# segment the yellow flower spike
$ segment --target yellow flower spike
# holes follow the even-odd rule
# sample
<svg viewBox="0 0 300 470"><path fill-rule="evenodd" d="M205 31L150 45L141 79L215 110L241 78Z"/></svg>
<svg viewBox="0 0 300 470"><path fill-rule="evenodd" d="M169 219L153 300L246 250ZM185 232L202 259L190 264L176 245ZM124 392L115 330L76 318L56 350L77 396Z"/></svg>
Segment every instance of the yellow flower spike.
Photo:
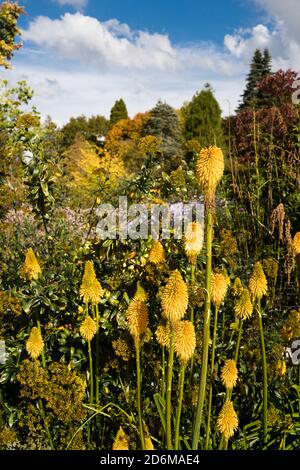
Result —
<svg viewBox="0 0 300 470"><path fill-rule="evenodd" d="M191 264L196 264L197 258L203 247L204 237L204 233L203 228L201 224L196 222L193 222L188 225L185 235L184 247L186 255L188 259Z"/></svg>
<svg viewBox="0 0 300 470"><path fill-rule="evenodd" d="M138 281L137 284L137 289L135 294L134 297L135 300L139 300L143 302L147 302L149 297L147 293L140 283L140 281Z"/></svg>
<svg viewBox="0 0 300 470"><path fill-rule="evenodd" d="M249 290L247 289L243 289L242 293L241 293L239 298L236 303L234 310L238 318L243 319L247 319L252 316L253 310L253 306L251 302Z"/></svg>
<svg viewBox="0 0 300 470"><path fill-rule="evenodd" d="M97 279L96 276L93 263L92 261L87 261L85 264L85 268L80 289L80 295L83 299L84 303L90 303L95 305L99 303L104 292L100 283Z"/></svg>
<svg viewBox="0 0 300 470"><path fill-rule="evenodd" d="M170 346L170 341L171 333L170 328L166 325L160 324L157 328L155 332L155 334L157 341L160 345L162 347L166 347L168 350Z"/></svg>
<svg viewBox="0 0 300 470"><path fill-rule="evenodd" d="M127 315L128 328L135 342L139 343L141 335L146 332L148 324L148 311L147 307L145 303L139 300L133 299L128 306Z"/></svg>
<svg viewBox="0 0 300 470"><path fill-rule="evenodd" d="M224 274L220 273L212 273L211 280L211 296L212 302L217 306L215 307L219 307L224 300L225 299L228 287L228 275L227 278Z"/></svg>
<svg viewBox="0 0 300 470"><path fill-rule="evenodd" d="M286 362L282 360L278 360L276 364L276 371L278 375L278 376L283 377L286 373L287 369L286 364Z"/></svg>
<svg viewBox="0 0 300 470"><path fill-rule="evenodd" d="M30 333L30 335L26 343L26 349L28 353L33 359L37 359L42 352L44 347L44 342L41 334L38 328L37 327L33 327Z"/></svg>
<svg viewBox="0 0 300 470"><path fill-rule="evenodd" d="M222 369L221 376L222 383L226 388L227 389L231 390L236 385L238 377L238 371L236 366L236 362L232 359L228 359L230 360L226 360L224 365Z"/></svg>
<svg viewBox="0 0 300 470"><path fill-rule="evenodd" d="M267 294L268 289L267 280L260 262L257 262L254 267L254 269L251 277L249 281L249 288L252 298L256 299L260 299L265 295Z"/></svg>
<svg viewBox="0 0 300 470"><path fill-rule="evenodd" d="M91 316L87 316L83 321L80 326L80 333L83 338L88 341L91 341L95 335L97 331L97 327L96 323Z"/></svg>
<svg viewBox="0 0 300 470"><path fill-rule="evenodd" d="M238 418L236 413L234 409L233 403L227 398L223 406L217 419L217 428L223 435L226 440L233 436L238 427Z"/></svg>
<svg viewBox="0 0 300 470"><path fill-rule="evenodd" d="M300 232L297 232L294 237L292 242L292 246L295 257L296 256L300 254Z"/></svg>
<svg viewBox="0 0 300 470"><path fill-rule="evenodd" d="M188 290L187 286L178 270L176 270L171 273L166 285L163 290L162 294L161 303L162 307L163 315L174 324L183 318L187 309L188 305Z"/></svg>
<svg viewBox="0 0 300 470"><path fill-rule="evenodd" d="M234 282L232 287L233 293L235 297L239 297L242 293L244 289L241 279L238 277L237 277Z"/></svg>
<svg viewBox="0 0 300 470"><path fill-rule="evenodd" d="M210 146L210 147L202 149L199 154L198 159L196 165L196 176L199 182L203 186L206 196L209 198L211 198L215 192L216 188L222 177L224 172L224 158L223 153L221 149L215 146Z"/></svg>
<svg viewBox="0 0 300 470"><path fill-rule="evenodd" d="M128 437L122 428L121 426L118 431L115 439L113 445L113 450L123 451L124 450L129 450L129 439Z"/></svg>
<svg viewBox="0 0 300 470"><path fill-rule="evenodd" d="M149 262L157 265L158 264L162 263L165 259L165 256L164 249L160 241L156 240L154 240L149 255Z"/></svg>
<svg viewBox="0 0 300 470"><path fill-rule="evenodd" d="M175 329L175 333L174 348L175 352L182 363L185 364L191 359L194 353L196 346L196 337L194 325L189 321L181 321L176 324Z"/></svg>
<svg viewBox="0 0 300 470"><path fill-rule="evenodd" d="M30 280L35 280L38 278L42 271L35 254L32 248L29 248L26 253L25 260L22 266L21 271L21 275L25 277Z"/></svg>

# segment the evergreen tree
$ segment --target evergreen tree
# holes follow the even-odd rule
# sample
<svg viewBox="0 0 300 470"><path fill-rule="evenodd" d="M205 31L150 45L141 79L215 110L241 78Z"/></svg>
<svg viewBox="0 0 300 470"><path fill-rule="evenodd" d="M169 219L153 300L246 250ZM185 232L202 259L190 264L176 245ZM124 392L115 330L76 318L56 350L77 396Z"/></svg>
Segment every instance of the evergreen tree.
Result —
<svg viewBox="0 0 300 470"><path fill-rule="evenodd" d="M111 110L110 115L110 125L109 123L110 128L115 124L121 120L124 119L128 119L128 114L126 105L123 99L118 99L115 103Z"/></svg>
<svg viewBox="0 0 300 470"><path fill-rule="evenodd" d="M184 122L184 135L187 140L195 139L198 140L201 146L207 146L216 144L220 146L222 143L222 125L221 110L217 101L209 84L206 84L203 90L195 94L190 103L187 104L185 108L183 108Z"/></svg>
<svg viewBox="0 0 300 470"><path fill-rule="evenodd" d="M161 140L160 150L164 171L172 170L177 168L183 156L183 151L182 147L183 139L181 128L176 110L166 103L159 101L155 107L150 111L150 115L144 129L144 135L152 135Z"/></svg>
<svg viewBox="0 0 300 470"><path fill-rule="evenodd" d="M256 49L252 61L250 65L250 70L247 77L246 82L246 87L244 92L242 96L242 100L238 108L238 111L241 111L247 108L259 108L264 106L265 97L261 94L259 90L258 85L261 81L271 73L271 56L268 50L266 48L263 53L258 49Z"/></svg>

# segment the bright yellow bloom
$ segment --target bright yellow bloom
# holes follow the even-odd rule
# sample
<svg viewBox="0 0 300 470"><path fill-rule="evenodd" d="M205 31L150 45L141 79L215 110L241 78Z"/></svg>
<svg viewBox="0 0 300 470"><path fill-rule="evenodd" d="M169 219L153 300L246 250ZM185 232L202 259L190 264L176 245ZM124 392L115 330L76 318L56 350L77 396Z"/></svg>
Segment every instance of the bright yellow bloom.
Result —
<svg viewBox="0 0 300 470"><path fill-rule="evenodd" d="M233 293L235 297L239 297L243 291L244 288L240 278L238 277L237 277L234 282L232 287Z"/></svg>
<svg viewBox="0 0 300 470"><path fill-rule="evenodd" d="M121 451L125 450L129 450L129 439L128 437L123 430L122 427L120 427L117 433L117 435L114 441L113 446L113 450L117 450Z"/></svg>
<svg viewBox="0 0 300 470"><path fill-rule="evenodd" d="M194 353L196 345L196 337L194 325L189 321L181 321L176 324L175 329L175 333L174 348L175 352L182 363L185 364L191 359Z"/></svg>
<svg viewBox="0 0 300 470"><path fill-rule="evenodd" d="M21 275L25 277L30 280L35 280L38 278L42 271L34 252L31 247L26 251L26 255L25 260L21 269Z"/></svg>
<svg viewBox="0 0 300 470"><path fill-rule="evenodd" d="M128 328L134 340L138 343L142 334L146 332L148 324L148 311L147 307L145 303L139 300L133 299L128 306L127 315Z"/></svg>
<svg viewBox="0 0 300 470"><path fill-rule="evenodd" d="M154 240L149 255L149 262L153 263L154 264L158 264L162 263L165 259L165 256L164 249L160 241L156 240Z"/></svg>
<svg viewBox="0 0 300 470"><path fill-rule="evenodd" d="M238 376L238 372L235 361L231 359L227 360L226 360L224 365L222 369L221 376L222 384L228 389L233 389L237 382Z"/></svg>
<svg viewBox="0 0 300 470"><path fill-rule="evenodd" d="M97 331L97 327L96 323L91 316L87 316L83 321L80 326L80 333L83 338L88 341L91 341L96 333Z"/></svg>
<svg viewBox="0 0 300 470"><path fill-rule="evenodd" d="M286 374L287 367L286 366L286 362L283 360L278 360L276 364L276 371L279 376L282 377Z"/></svg>
<svg viewBox="0 0 300 470"><path fill-rule="evenodd" d="M91 303L95 305L99 303L104 292L99 281L97 280L94 268L93 261L86 261L85 268L80 289L80 295L83 299L84 303Z"/></svg>
<svg viewBox="0 0 300 470"><path fill-rule="evenodd" d="M300 232L297 232L294 237L293 240L292 244L294 255L296 256L300 254Z"/></svg>
<svg viewBox="0 0 300 470"><path fill-rule="evenodd" d="M38 358L38 357L41 353L43 350L44 346L44 342L41 334L38 328L37 327L33 327L30 333L30 335L26 343L26 349L29 355L34 359Z"/></svg>
<svg viewBox="0 0 300 470"><path fill-rule="evenodd" d="M196 264L197 257L201 251L203 246L204 236L203 228L201 224L196 222L193 222L189 224L185 233L185 238L184 247L186 255L188 259L191 264Z"/></svg>
<svg viewBox="0 0 300 470"><path fill-rule="evenodd" d="M170 344L170 339L171 333L170 328L166 325L160 324L157 328L155 334L157 341L160 345L162 347L164 347L169 348Z"/></svg>
<svg viewBox="0 0 300 470"><path fill-rule="evenodd" d="M268 289L267 280L260 262L257 262L254 267L254 269L251 277L249 281L249 288L251 296L255 299L261 299L267 293Z"/></svg>
<svg viewBox="0 0 300 470"><path fill-rule="evenodd" d="M224 301L227 291L228 287L228 277L224 276L224 274L220 273L212 273L211 280L211 298L213 303L219 308L220 304Z"/></svg>
<svg viewBox="0 0 300 470"><path fill-rule="evenodd" d="M224 169L224 158L223 153L221 149L215 146L210 146L212 147L205 148L200 151L198 159L196 165L196 176L200 184L202 185L207 196L210 197L214 194L217 186L223 175Z"/></svg>
<svg viewBox="0 0 300 470"><path fill-rule="evenodd" d="M145 450L154 450L154 448L149 432L148 428L145 424L144 430L145 432Z"/></svg>
<svg viewBox="0 0 300 470"><path fill-rule="evenodd" d="M238 318L245 319L250 318L253 312L253 306L251 302L249 290L244 288L239 298L236 303L236 304L234 308L236 314Z"/></svg>
<svg viewBox="0 0 300 470"><path fill-rule="evenodd" d="M182 277L179 271L175 270L171 274L166 285L163 290L161 302L162 308L163 313L165 317L173 323L175 323L183 318L188 306L188 290L187 286Z"/></svg>
<svg viewBox="0 0 300 470"><path fill-rule="evenodd" d="M223 434L226 440L233 436L238 427L238 418L233 406L233 403L227 398L222 408L217 420L217 427L219 431Z"/></svg>
<svg viewBox="0 0 300 470"><path fill-rule="evenodd" d="M148 298L148 294L147 293L140 283L140 281L138 281L137 284L137 289L135 294L134 299L139 300L143 302L147 302Z"/></svg>

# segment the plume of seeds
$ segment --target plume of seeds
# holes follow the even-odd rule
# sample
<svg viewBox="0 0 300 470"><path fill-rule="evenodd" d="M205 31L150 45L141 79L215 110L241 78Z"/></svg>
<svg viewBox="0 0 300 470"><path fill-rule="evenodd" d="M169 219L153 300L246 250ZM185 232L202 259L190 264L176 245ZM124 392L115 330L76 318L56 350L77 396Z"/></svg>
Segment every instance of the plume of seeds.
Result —
<svg viewBox="0 0 300 470"><path fill-rule="evenodd" d="M217 419L217 428L223 435L226 440L233 436L238 427L238 418L236 413L234 409L233 403L227 398L223 406Z"/></svg>
<svg viewBox="0 0 300 470"><path fill-rule="evenodd" d="M165 260L165 256L164 249L160 241L156 240L154 240L149 254L149 262L154 264L157 265L161 263Z"/></svg>
<svg viewBox="0 0 300 470"><path fill-rule="evenodd" d="M194 353L196 346L196 338L195 329L193 323L189 321L179 321L175 327L175 333L174 348L175 352L179 359L183 364L187 364L187 363L192 357Z"/></svg>
<svg viewBox="0 0 300 470"><path fill-rule="evenodd" d="M232 390L235 385L236 385L238 377L238 371L236 366L236 362L232 359L228 359L230 360L226 360L224 365L222 369L221 376L222 383L226 388L227 389Z"/></svg>
<svg viewBox="0 0 300 470"><path fill-rule="evenodd" d="M115 439L113 445L113 450L120 451L129 450L129 439L128 437L122 428L121 426L118 431Z"/></svg>
<svg viewBox="0 0 300 470"><path fill-rule="evenodd" d="M170 346L170 341L171 333L169 325L159 324L155 332L155 334L157 341L161 347L166 347L168 350Z"/></svg>
<svg viewBox="0 0 300 470"><path fill-rule="evenodd" d="M257 262L254 267L254 268L253 272L249 281L249 290L252 298L255 299L260 299L265 295L267 294L268 289L267 280L262 266L260 262Z"/></svg>
<svg viewBox="0 0 300 470"><path fill-rule="evenodd" d="M297 232L294 237L292 243L292 245L294 256L296 256L300 255L300 232Z"/></svg>
<svg viewBox="0 0 300 470"><path fill-rule="evenodd" d="M193 223L189 223L187 229L185 233L185 238L184 247L186 255L188 259L191 264L196 264L197 258L203 247L204 237L203 227L200 223L196 222L191 222Z"/></svg>
<svg viewBox="0 0 300 470"><path fill-rule="evenodd" d="M228 286L228 277L221 273L212 273L211 278L211 298L216 307L219 307L224 300L227 292Z"/></svg>
<svg viewBox="0 0 300 470"><path fill-rule="evenodd" d="M279 237L280 241L284 242L284 231L285 211L284 206L281 202L272 212L270 219L271 227L271 232L272 236L275 230L276 224L278 225Z"/></svg>
<svg viewBox="0 0 300 470"><path fill-rule="evenodd" d="M85 340L90 341L92 340L97 331L97 327L96 323L92 317L88 316L83 320L83 321L80 326L79 330L81 335Z"/></svg>
<svg viewBox="0 0 300 470"><path fill-rule="evenodd" d="M235 305L234 309L237 316L239 318L244 320L252 316L253 310L253 306L250 298L250 294L248 289L243 289L243 290L240 296Z"/></svg>
<svg viewBox="0 0 300 470"><path fill-rule="evenodd" d="M207 148L204 148L200 151L196 165L196 176L199 182L203 187L206 196L210 201L213 197L217 186L223 175L224 169L224 158L223 153L221 149L215 146L211 146Z"/></svg>
<svg viewBox="0 0 300 470"><path fill-rule="evenodd" d="M163 290L162 295L161 302L163 314L172 324L175 324L184 317L186 311L188 306L188 290L187 286L178 270L176 270L171 273L166 285Z"/></svg>
<svg viewBox="0 0 300 470"><path fill-rule="evenodd" d="M39 276L41 273L41 268L39 264L35 254L32 248L29 248L26 253L25 260L22 266L20 271L21 275L30 280L36 280Z"/></svg>
<svg viewBox="0 0 300 470"><path fill-rule="evenodd" d="M99 303L104 292L100 283L97 279L96 276L93 263L92 261L87 261L85 264L84 275L83 273L82 283L80 289L80 295L83 299L84 303L88 304L89 302L94 305Z"/></svg>
<svg viewBox="0 0 300 470"><path fill-rule="evenodd" d="M128 306L127 315L128 328L137 346L140 342L141 335L145 333L147 329L148 323L148 310L146 304L140 300L133 299Z"/></svg>
<svg viewBox="0 0 300 470"><path fill-rule="evenodd" d="M26 343L26 349L28 353L33 359L37 359L42 352L44 347L44 342L41 334L38 328L37 327L33 327L31 331L28 339Z"/></svg>

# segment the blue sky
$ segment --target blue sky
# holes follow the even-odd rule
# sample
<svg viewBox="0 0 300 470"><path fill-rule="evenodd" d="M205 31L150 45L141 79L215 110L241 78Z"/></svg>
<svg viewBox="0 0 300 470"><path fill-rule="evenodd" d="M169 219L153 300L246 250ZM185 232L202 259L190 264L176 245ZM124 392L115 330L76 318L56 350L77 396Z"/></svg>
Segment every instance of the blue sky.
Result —
<svg viewBox="0 0 300 470"><path fill-rule="evenodd" d="M225 115L235 108L244 86L245 77L255 48L269 48L273 57L273 68L293 68L300 71L300 0L292 0L159 0L23 0L27 14L21 21L23 48L15 54L14 70L2 74L12 82L25 78L35 91L34 101L43 116L50 114L55 121L62 125L73 115L109 114L110 109L116 99L124 97L131 115L151 109L159 99L166 101L175 107L179 107L208 81L212 85Z"/></svg>
<svg viewBox="0 0 300 470"><path fill-rule="evenodd" d="M230 33L237 28L244 28L254 26L258 18L266 16L264 11L257 5L248 0L138 0L89 0L84 7L78 9L88 15L93 16L105 21L115 17L123 23L128 23L134 31L146 29L153 32L167 33L173 42L178 43L193 42L201 40L208 40L215 41L221 45L225 34ZM39 15L45 15L54 18L66 12L79 10L71 5L60 5L54 0L22 0L29 16L22 21L24 25L29 22L32 17Z"/></svg>

